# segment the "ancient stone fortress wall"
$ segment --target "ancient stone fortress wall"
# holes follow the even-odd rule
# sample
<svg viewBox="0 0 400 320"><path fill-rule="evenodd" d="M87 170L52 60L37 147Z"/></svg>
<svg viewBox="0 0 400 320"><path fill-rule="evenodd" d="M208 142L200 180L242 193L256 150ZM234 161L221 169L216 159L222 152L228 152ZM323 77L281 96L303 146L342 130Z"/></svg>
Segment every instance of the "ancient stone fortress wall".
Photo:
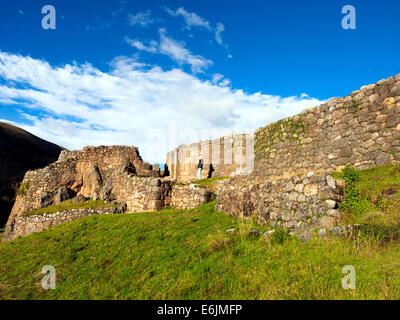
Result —
<svg viewBox="0 0 400 320"><path fill-rule="evenodd" d="M61 187L65 187L69 190L77 195L81 195L85 197L91 197L96 190L100 189L103 183L111 173L126 167L133 172L146 176L152 176L159 175L159 172L153 171L151 166L143 162L140 157L137 148L122 146L106 147L102 146L100 147L86 147L82 151L62 152L58 161L42 169L27 172L21 184L20 190L10 216L9 221L13 219L16 215L33 209L46 207L54 203L57 192Z"/></svg>
<svg viewBox="0 0 400 320"><path fill-rule="evenodd" d="M200 155L204 163L202 178L206 178L226 176L230 176L236 173L249 173L252 169L254 149L254 140L253 135L243 134L235 134L216 139L203 141L186 145L182 145L168 153L166 162L170 177L179 181L188 181L198 179L197 168ZM251 161L249 162L249 156Z"/></svg>
<svg viewBox="0 0 400 320"><path fill-rule="evenodd" d="M69 199L90 198L108 203L120 204L131 212L156 211L173 204L177 208L194 208L208 201L209 197L205 195L204 189L192 186L175 186L175 181L159 177L159 170L152 170L152 167L141 160L137 148L133 147L111 146L109 147L86 147L81 151L63 152L58 161L42 169L27 172L22 183L14 206L6 227L5 239L9 240L21 235L25 235L50 226L80 218L90 211L73 210L69 212L45 215L24 216L25 213L34 209L47 207ZM108 208L99 208L97 212L109 212ZM174 188L179 188L175 192ZM39 227L43 223L44 227Z"/></svg>
<svg viewBox="0 0 400 320"><path fill-rule="evenodd" d="M23 237L28 235L32 233L39 232L54 226L74 220L88 216L102 214L112 214L117 213L117 208L113 207L111 208L81 209L77 209L60 212L52 214L21 216L16 219L13 226L12 225L13 232L8 235L7 240L13 240L19 237Z"/></svg>
<svg viewBox="0 0 400 320"><path fill-rule="evenodd" d="M366 86L344 98L333 98L321 106L309 109L296 116L281 120L259 129L255 133L255 155L254 170L251 175L236 178L220 183L217 200L216 209L229 215L238 216L256 215L262 223L282 226L296 233L307 232L315 228L332 228L342 215L336 208L343 191L333 188L336 183L328 173L343 168L346 164L361 169L392 163L400 160L400 75Z"/></svg>
<svg viewBox="0 0 400 320"><path fill-rule="evenodd" d="M271 124L255 131L255 160L253 176L257 176L261 179L285 177L298 174L304 174L311 171L327 172L339 169L347 163L361 169L389 163L400 160L400 74L386 80L382 80L375 84L364 86L359 90L343 98L333 98L320 106L306 110L300 114Z"/></svg>
<svg viewBox="0 0 400 320"><path fill-rule="evenodd" d="M343 185L328 174L317 174L310 172L302 176L293 176L288 178L269 181L262 183L254 183L254 179L247 177L239 177L219 182L216 206L216 210L236 217L247 218L255 217L260 224L287 229L294 234L306 234L317 228L332 228L338 223L342 215L337 207L343 196Z"/></svg>

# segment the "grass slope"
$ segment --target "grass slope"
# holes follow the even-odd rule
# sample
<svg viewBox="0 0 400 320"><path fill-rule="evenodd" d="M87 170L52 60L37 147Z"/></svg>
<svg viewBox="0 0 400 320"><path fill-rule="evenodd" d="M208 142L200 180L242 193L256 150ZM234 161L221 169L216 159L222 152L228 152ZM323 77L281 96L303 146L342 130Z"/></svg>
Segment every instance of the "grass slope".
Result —
<svg viewBox="0 0 400 320"><path fill-rule="evenodd" d="M88 217L52 228L9 243L0 243L0 298L5 299L396 299L400 298L400 246L393 241L382 242L370 237L360 237L355 241L340 239L321 240L317 238L306 244L279 231L269 240L249 236L249 230L255 226L214 211L213 207L215 203L211 202L199 208L187 211L167 209L160 212ZM57 271L57 290L45 291L41 289L41 270L44 265L53 265ZM354 265L357 273L357 290L345 290L341 288L342 268L346 265ZM232 227L241 231L227 236L225 230Z"/></svg>

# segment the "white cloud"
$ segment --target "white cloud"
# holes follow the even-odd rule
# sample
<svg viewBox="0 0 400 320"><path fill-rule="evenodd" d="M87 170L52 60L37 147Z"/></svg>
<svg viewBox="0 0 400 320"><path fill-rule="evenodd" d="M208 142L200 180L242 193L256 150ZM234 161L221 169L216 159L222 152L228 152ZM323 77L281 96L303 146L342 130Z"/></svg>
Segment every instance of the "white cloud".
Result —
<svg viewBox="0 0 400 320"><path fill-rule="evenodd" d="M227 49L227 45L223 43L222 39L221 34L226 29L222 23L217 23L215 28L211 27L211 24L205 19L201 17L195 13L190 13L186 11L182 6L175 11L171 9L167 8L165 9L170 15L176 17L181 15L184 19L186 24L186 28L191 29L192 26L195 26L205 28L207 31L215 33L215 41L220 45L224 45Z"/></svg>
<svg viewBox="0 0 400 320"><path fill-rule="evenodd" d="M212 78L212 82L213 84L217 84L223 77L223 75L218 73L217 73L213 75Z"/></svg>
<svg viewBox="0 0 400 320"><path fill-rule="evenodd" d="M142 42L138 40L133 40L127 37L125 39L127 43L139 50L154 53L158 52L158 44L156 41L152 40L149 42L149 45L146 45Z"/></svg>
<svg viewBox="0 0 400 320"><path fill-rule="evenodd" d="M193 55L189 50L185 48L185 44L182 42L178 42L173 39L168 37L166 33L165 29L160 29L160 44L159 49L160 53L166 54L171 58L176 61L180 64L187 64L191 65L192 72L201 72L208 67L213 64L213 62L199 55Z"/></svg>
<svg viewBox="0 0 400 320"><path fill-rule="evenodd" d="M175 11L168 8L164 9L172 16L181 16L185 19L186 26L189 30L192 26L201 27L202 27L208 30L212 29L209 22L195 13L190 13L186 11L182 6Z"/></svg>
<svg viewBox="0 0 400 320"><path fill-rule="evenodd" d="M142 27L145 27L156 22L156 19L152 17L151 10L147 10L147 11L138 12L136 15L130 14L128 16L128 20L130 25L138 25Z"/></svg>
<svg viewBox="0 0 400 320"><path fill-rule="evenodd" d="M102 145L121 144L138 146L145 161L164 163L167 151L180 144L223 135L233 132L248 132L278 119L299 113L302 109L321 104L319 100L305 96L283 97L258 93L250 94L224 86L220 83L223 78L219 77L216 83L202 80L179 69L174 69L166 71L157 66L149 66L135 59L124 57L115 58L112 62L110 72L103 72L89 64L80 65L72 64L61 66L53 66L45 61L8 53L0 52L0 95L4 101L12 102L21 106L22 116L29 120L31 124L24 124L19 121L13 121L18 125L34 134L68 148L77 149L87 145ZM1 108L16 108L8 103ZM172 129L177 125L179 129L179 135ZM174 139L174 135L178 135L178 140ZM8 118L0 114L0 118Z"/></svg>
<svg viewBox="0 0 400 320"><path fill-rule="evenodd" d="M215 38L218 44L222 45L223 43L221 36L221 33L226 30L225 29L224 25L221 23L217 23L217 25L215 31Z"/></svg>
<svg viewBox="0 0 400 320"><path fill-rule="evenodd" d="M171 38L166 35L166 30L162 28L159 30L160 40L159 44L156 40L150 40L148 46L142 42L138 40L133 40L125 36L125 41L133 47L139 50L154 53L158 53L166 55L176 62L180 65L184 65L186 64L190 65L193 73L197 73L202 72L214 63L213 62L199 55L192 54L189 50L185 48L185 42L179 42Z"/></svg>
<svg viewBox="0 0 400 320"><path fill-rule="evenodd" d="M223 87L231 84L231 81L228 79L224 79L224 76L221 74L217 73L212 76L212 83Z"/></svg>

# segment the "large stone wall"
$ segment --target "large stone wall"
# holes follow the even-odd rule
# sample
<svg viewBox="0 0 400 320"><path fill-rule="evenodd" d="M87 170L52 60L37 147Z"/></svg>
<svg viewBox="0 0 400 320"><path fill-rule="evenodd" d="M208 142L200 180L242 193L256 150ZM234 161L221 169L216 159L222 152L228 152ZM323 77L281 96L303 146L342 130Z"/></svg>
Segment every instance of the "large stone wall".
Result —
<svg viewBox="0 0 400 320"><path fill-rule="evenodd" d="M168 153L166 163L171 178L181 181L190 181L198 178L197 167L200 155L203 159L204 164L202 178L218 177L225 176L230 176L236 173L249 173L249 167L252 163L249 164L246 157L248 155L252 156L254 152L254 140L252 135L244 134L236 134L213 140L202 141L195 143L186 145L182 145Z"/></svg>
<svg viewBox="0 0 400 320"><path fill-rule="evenodd" d="M159 176L159 171L152 170L152 166L147 163L143 162L136 147L118 146L106 146L94 147L90 146L78 151L62 151L57 162L53 163L42 169L27 172L23 180L14 205L6 226L5 237L10 233L10 225L15 222L16 218L24 213L33 209L46 207L66 199L57 197L63 188L73 195L80 195L87 198L89 197L96 198L104 183L112 173L116 171L127 170L141 176Z"/></svg>
<svg viewBox="0 0 400 320"><path fill-rule="evenodd" d="M219 182L216 206L216 210L223 212L235 217L248 219L255 217L259 223L273 227L278 226L293 233L300 233L309 232L313 229L320 228L333 228L339 221L342 214L337 208L339 202L343 196L343 186L328 174L317 174L310 172L302 176L293 176L288 178L257 183L249 177L239 177Z"/></svg>
<svg viewBox="0 0 400 320"><path fill-rule="evenodd" d="M273 226L278 225L295 233L307 232L316 228L331 228L340 222L341 214L336 208L343 191L333 187L337 184L328 173L350 165L362 169L392 163L400 160L400 74L396 76L362 88L343 98L332 98L327 103L304 111L300 114L271 124L255 131L255 153L254 170L248 177L239 177L219 184L219 188L216 209L230 215L242 217L254 215L258 218L259 222Z"/></svg>
<svg viewBox="0 0 400 320"><path fill-rule="evenodd" d="M235 135L209 141L202 141L188 145L183 145L168 153L167 158L167 164L171 177L183 181L197 179L197 165L199 156L203 156L206 165L203 174L203 178L218 176L230 176L240 172L242 168L235 161L233 154L242 154L251 159L250 153L254 151L254 170L247 170L247 173L262 180L266 179L283 178L298 174L304 174L311 171L330 172L339 169L347 164L360 168L366 168L386 164L400 160L400 74L395 76L361 88L350 95L342 98L332 98L320 106L305 110L298 115L281 120L259 129L254 132L255 148L247 147L246 139L247 135ZM229 149L232 140L243 141ZM209 173L209 167L210 163L215 171Z"/></svg>
<svg viewBox="0 0 400 320"><path fill-rule="evenodd" d="M263 180L307 173L311 171L327 172L339 169L347 163L358 168L367 168L400 160L400 74L396 76L362 88L343 98L333 98L321 106L309 109L296 116L281 120L259 129L255 133L255 162L253 175Z"/></svg>
<svg viewBox="0 0 400 320"><path fill-rule="evenodd" d="M171 206L181 209L187 209L196 207L210 200L210 193L199 187L191 185L175 185L176 181L165 178L159 178L159 170L152 170L151 166L143 162L139 155L137 148L131 147L113 146L109 147L87 147L80 151L63 151L58 161L42 169L27 172L23 181L13 209L7 224L5 234L5 239L10 240L39 230L84 216L93 211L74 211L48 215L24 216L24 213L34 209L47 207L69 199L84 201L88 198L96 200L102 200L106 203L119 204L130 212L156 211ZM106 209L101 208L94 211L101 213Z"/></svg>
<svg viewBox="0 0 400 320"><path fill-rule="evenodd" d="M166 207L171 207L179 209L189 209L197 207L210 201L211 193L205 189L191 184L176 184L176 180L170 180L166 178L145 178L136 176L126 172L114 172L106 183L99 197L101 199L107 201L113 200L119 203L126 203L129 211L134 212L153 211L160 210ZM107 194L112 196L110 200L107 195Z"/></svg>
<svg viewBox="0 0 400 320"><path fill-rule="evenodd" d="M158 173L151 170L151 166L143 162L140 157L137 148L133 147L117 146L108 146L106 147L87 147L80 151L63 151L58 161L42 169L27 172L21 184L21 189L26 189L18 195L9 220L18 213L26 212L32 209L43 207L46 201L47 196L53 193L61 187L66 187L77 194L81 194L85 197L91 197L95 191L99 189L112 172L119 171L126 167L133 171L145 176L157 175Z"/></svg>

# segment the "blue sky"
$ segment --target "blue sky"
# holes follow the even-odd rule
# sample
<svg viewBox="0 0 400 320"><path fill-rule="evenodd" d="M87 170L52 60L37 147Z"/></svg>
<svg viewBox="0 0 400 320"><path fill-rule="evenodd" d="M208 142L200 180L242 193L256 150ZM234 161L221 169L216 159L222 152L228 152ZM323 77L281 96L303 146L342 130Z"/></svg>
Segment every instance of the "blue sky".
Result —
<svg viewBox="0 0 400 320"><path fill-rule="evenodd" d="M253 1L249 0L177 1L45 0L2 0L0 14L0 119L19 125L39 136L69 148L78 148L90 144L131 144L139 146L148 161L162 162L165 157L164 152L178 144L235 132L245 132L318 104L334 96L344 96L366 84L372 83L399 73L400 67L398 34L400 30L400 2L394 1L315 1L309 0ZM42 6L50 4L56 8L56 30L45 30L41 28ZM343 6L350 4L356 8L357 30L344 30L341 25ZM178 131L178 140L170 138L175 127ZM164 148L154 149L154 144L161 141Z"/></svg>

